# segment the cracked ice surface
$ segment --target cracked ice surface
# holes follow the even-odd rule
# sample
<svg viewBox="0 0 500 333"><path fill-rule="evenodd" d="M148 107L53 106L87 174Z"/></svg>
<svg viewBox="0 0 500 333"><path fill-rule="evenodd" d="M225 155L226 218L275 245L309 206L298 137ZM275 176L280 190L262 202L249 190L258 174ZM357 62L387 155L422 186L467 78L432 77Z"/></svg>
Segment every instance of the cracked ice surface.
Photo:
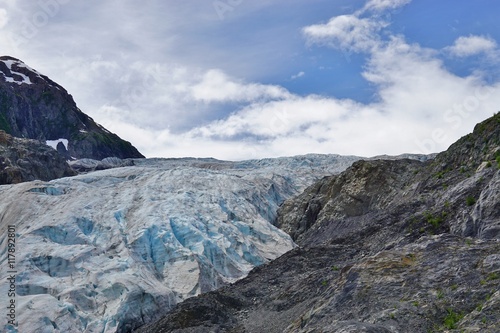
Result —
<svg viewBox="0 0 500 333"><path fill-rule="evenodd" d="M0 187L0 294L7 295L6 270L6 225L15 225L17 230L17 312L20 332L121 332L137 327L162 315L180 301L242 278L254 267L276 258L295 246L289 236L272 225L278 206L286 199L298 193L318 178L343 170L358 158L333 155L308 155L299 157L236 162L227 162L210 159L167 159L135 160L137 166L106 170L48 182L33 182ZM8 330L2 321L0 331Z"/></svg>

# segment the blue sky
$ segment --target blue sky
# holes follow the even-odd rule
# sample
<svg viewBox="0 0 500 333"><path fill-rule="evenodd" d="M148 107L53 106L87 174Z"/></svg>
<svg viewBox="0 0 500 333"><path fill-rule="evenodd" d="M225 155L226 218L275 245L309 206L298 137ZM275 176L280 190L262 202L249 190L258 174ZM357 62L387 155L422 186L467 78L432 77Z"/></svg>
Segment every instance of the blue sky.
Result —
<svg viewBox="0 0 500 333"><path fill-rule="evenodd" d="M333 153L371 156L379 154L426 153L441 151L472 130L474 125L500 109L499 24L496 15L500 10L499 1L427 0L259 0L194 0L190 1L154 0L139 4L133 0L88 1L64 0L16 1L0 0L0 47L5 55L17 57L62 85L72 94L81 109L109 129L130 141L148 157L208 156L231 160L315 153Z"/></svg>

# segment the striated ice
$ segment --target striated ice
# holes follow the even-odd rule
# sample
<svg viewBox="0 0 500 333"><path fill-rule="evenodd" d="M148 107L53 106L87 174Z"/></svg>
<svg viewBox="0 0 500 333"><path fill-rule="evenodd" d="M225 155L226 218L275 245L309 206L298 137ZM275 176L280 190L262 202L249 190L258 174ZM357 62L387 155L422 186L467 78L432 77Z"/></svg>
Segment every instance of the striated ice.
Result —
<svg viewBox="0 0 500 333"><path fill-rule="evenodd" d="M5 231L8 225L15 225L17 230L17 312L20 332L125 332L159 317L182 300L217 288L242 278L253 268L278 257L295 246L289 236L273 226L277 208L286 199L298 193L318 178L342 171L358 158L333 155L308 155L299 157L236 162L227 162L210 159L155 159L134 161L136 166L104 170L46 182L37 181L15 185L0 186L0 228ZM6 231L0 235L0 295L6 295ZM5 321L1 321L0 331L8 331Z"/></svg>

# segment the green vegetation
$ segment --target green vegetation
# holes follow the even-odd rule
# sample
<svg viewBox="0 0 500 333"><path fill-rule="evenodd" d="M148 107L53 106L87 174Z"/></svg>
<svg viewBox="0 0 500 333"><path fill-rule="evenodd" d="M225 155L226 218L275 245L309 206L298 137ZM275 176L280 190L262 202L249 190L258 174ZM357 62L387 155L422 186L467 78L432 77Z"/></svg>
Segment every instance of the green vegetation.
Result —
<svg viewBox="0 0 500 333"><path fill-rule="evenodd" d="M439 299L443 299L444 297L444 292L442 290L438 290L437 294L437 298Z"/></svg>
<svg viewBox="0 0 500 333"><path fill-rule="evenodd" d="M428 223L432 225L435 229L439 228L442 223L443 223L444 219L447 215L446 211L445 213L444 211L441 216L438 216L434 217L431 213L427 212L424 216Z"/></svg>
<svg viewBox="0 0 500 333"><path fill-rule="evenodd" d="M444 326L449 329L456 329L457 327L458 322L464 317L464 315L460 313L455 313L452 309L448 309L447 311L448 313L446 317L444 319Z"/></svg>
<svg viewBox="0 0 500 333"><path fill-rule="evenodd" d="M336 266L332 266L331 269L333 271L339 271L339 268Z"/></svg>
<svg viewBox="0 0 500 333"><path fill-rule="evenodd" d="M42 99L46 105L50 105L55 99L54 95L50 91L46 91L41 93L40 99Z"/></svg>
<svg viewBox="0 0 500 333"><path fill-rule="evenodd" d="M8 121L3 113L0 113L0 130L2 130L9 134L10 134L12 130L10 125Z"/></svg>
<svg viewBox="0 0 500 333"><path fill-rule="evenodd" d="M497 272L492 272L494 273L490 273L486 278L486 279L480 281L480 283L483 287L485 285L490 281L492 281L500 279L500 274Z"/></svg>
<svg viewBox="0 0 500 333"><path fill-rule="evenodd" d="M466 202L467 206L472 206L476 203L476 199L474 197L470 196L469 196L466 198Z"/></svg>
<svg viewBox="0 0 500 333"><path fill-rule="evenodd" d="M497 280L500 279L500 274L497 272L492 272L494 273L490 273L487 278L487 281Z"/></svg>
<svg viewBox="0 0 500 333"><path fill-rule="evenodd" d="M491 161L488 161L486 165L487 168L491 168L492 166L492 165Z"/></svg>
<svg viewBox="0 0 500 333"><path fill-rule="evenodd" d="M447 169L437 172L435 176L437 177L435 178L441 179L443 178L445 174L451 171L450 167L449 169L448 167Z"/></svg>
<svg viewBox="0 0 500 333"><path fill-rule="evenodd" d="M497 166L500 170L500 155L496 157Z"/></svg>

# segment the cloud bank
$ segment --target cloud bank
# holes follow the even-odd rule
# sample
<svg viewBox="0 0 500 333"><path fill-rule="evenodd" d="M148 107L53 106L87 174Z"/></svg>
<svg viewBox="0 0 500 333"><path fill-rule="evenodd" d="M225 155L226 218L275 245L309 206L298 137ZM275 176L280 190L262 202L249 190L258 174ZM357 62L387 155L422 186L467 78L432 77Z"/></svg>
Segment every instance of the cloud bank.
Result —
<svg viewBox="0 0 500 333"><path fill-rule="evenodd" d="M479 70L466 75L453 74L446 65L447 58L484 57L496 62L497 42L490 37L475 35L461 36L451 45L442 49L432 49L408 42L404 35L394 33L391 29L391 10L404 10L411 0L370 0L353 13L334 16L326 22L304 26L300 31L305 47L325 49L332 53L363 57L364 63L361 75L375 92L370 102L361 103L355 100L317 94L302 95L277 84L262 83L240 78L217 66L202 66L181 55L161 58L143 56L144 50L157 50L151 54L175 52L177 46L185 46L189 41L176 35L176 29L192 29L167 14L166 34L169 38L162 41L160 51L155 30L146 24L147 20L134 21L117 28L118 34L106 35L106 13L113 12L117 15L136 8L107 3L94 13L95 20L71 26L66 20L77 7L84 13L92 9L82 4L60 3L43 27L41 21L33 21L43 9L39 7L21 8L0 0L0 26L5 32L0 38L0 46L12 49L12 24L33 23L41 26L34 34L45 36L44 42L53 45L68 45L53 60L37 54L38 38L34 37L15 54L36 68L56 65L61 77L52 77L71 91L78 91L77 103L98 122L131 142L147 157L213 157L232 160L316 153L333 153L370 156L381 154L428 153L444 150L459 137L472 130L471 125L493 115L500 101L500 83ZM71 30L70 36L78 36L79 30L91 29L92 24L103 32L103 37L96 39L91 53L78 55L72 51L74 41L60 34L60 29ZM203 15L195 12L193 7L188 12L193 22L205 22L207 28L221 19L216 15L203 21ZM141 11L135 15L153 15L159 8L151 8L149 13ZM293 81L304 76L305 72L301 71L287 80ZM33 64L28 59L45 59Z"/></svg>
<svg viewBox="0 0 500 333"><path fill-rule="evenodd" d="M497 49L497 45L496 41L490 38L483 36L477 36L472 35L458 38L452 46L447 49L453 55L460 57L466 57L475 55L483 53L488 53L493 51Z"/></svg>

